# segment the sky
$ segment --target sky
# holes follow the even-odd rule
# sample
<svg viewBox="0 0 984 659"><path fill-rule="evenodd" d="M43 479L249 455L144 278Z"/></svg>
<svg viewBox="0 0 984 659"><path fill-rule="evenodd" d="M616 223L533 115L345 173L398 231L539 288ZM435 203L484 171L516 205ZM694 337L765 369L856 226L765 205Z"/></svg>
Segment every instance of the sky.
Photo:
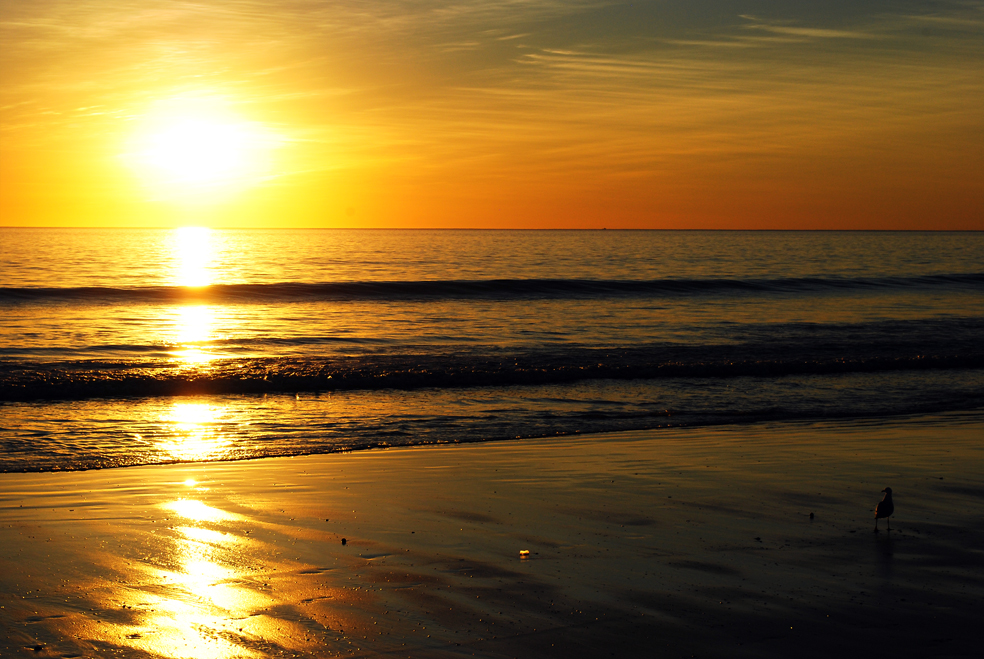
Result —
<svg viewBox="0 0 984 659"><path fill-rule="evenodd" d="M673 0L641 2L594 0L222 0L0 0L0 226L160 226L751 229L984 229L984 1L828 0Z"/></svg>

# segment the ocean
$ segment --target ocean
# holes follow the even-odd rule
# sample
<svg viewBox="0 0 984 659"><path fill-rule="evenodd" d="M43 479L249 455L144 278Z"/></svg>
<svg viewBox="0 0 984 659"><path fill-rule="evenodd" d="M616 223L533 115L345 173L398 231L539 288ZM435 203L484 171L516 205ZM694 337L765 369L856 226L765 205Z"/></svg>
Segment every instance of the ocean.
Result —
<svg viewBox="0 0 984 659"><path fill-rule="evenodd" d="M665 427L793 420L884 419L929 413L980 414L984 406L984 233L806 232L81 229L1 228L0 233L0 471L74 470L189 461L231 460L410 445L498 440Z"/></svg>

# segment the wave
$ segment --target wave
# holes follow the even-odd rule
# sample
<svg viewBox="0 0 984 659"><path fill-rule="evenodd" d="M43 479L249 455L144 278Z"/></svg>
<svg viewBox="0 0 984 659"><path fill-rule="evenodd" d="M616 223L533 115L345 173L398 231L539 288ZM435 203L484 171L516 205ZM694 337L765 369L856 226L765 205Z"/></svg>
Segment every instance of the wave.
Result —
<svg viewBox="0 0 984 659"><path fill-rule="evenodd" d="M0 429L0 472L92 469L191 461L236 460L430 444L444 444L674 427L766 422L867 420L865 424L881 423L892 417L947 414L952 421L979 419L984 411L984 370L924 370L916 372L865 373L832 377L742 378L714 385L701 379L622 381L607 380L570 386L536 386L503 390L436 389L417 392L352 392L344 396L324 395L217 396L195 401L218 413L190 423L217 438L208 456L174 453L188 439L179 401L164 399L75 401L5 404L9 417L23 420Z"/></svg>
<svg viewBox="0 0 984 659"><path fill-rule="evenodd" d="M984 273L958 273L907 277L824 277L749 279L710 278L705 279L611 280L585 279L501 279L477 280L365 281L315 283L223 284L202 287L165 286L143 287L76 287L72 288L0 287L0 303L62 301L92 303L120 303L124 302L169 303L186 301L260 303L314 300L340 301L377 300L477 299L484 300L634 297L669 297L708 295L845 292L871 290L963 289L979 291L984 289Z"/></svg>
<svg viewBox="0 0 984 659"><path fill-rule="evenodd" d="M651 346L620 348L562 348L510 354L450 353L368 354L358 356L237 358L222 359L198 366L169 360L87 360L54 362L0 361L0 401L72 400L190 395L280 393L356 390L406 390L565 384L579 381L690 378L702 378L710 381L748 376L774 379L789 376L903 371L984 369L984 348L956 341L941 349L925 352L918 346L868 347L860 349L828 344L811 349L801 346L798 351L770 344L706 346Z"/></svg>

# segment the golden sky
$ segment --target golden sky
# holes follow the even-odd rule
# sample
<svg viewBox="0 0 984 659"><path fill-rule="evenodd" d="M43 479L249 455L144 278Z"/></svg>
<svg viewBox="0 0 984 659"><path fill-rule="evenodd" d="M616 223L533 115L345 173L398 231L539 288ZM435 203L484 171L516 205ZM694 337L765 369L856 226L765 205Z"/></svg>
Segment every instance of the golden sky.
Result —
<svg viewBox="0 0 984 659"><path fill-rule="evenodd" d="M984 229L984 1L812 0L610 2L603 0L280 0L31 0L0 0L0 225L426 227L553 228L775 228Z"/></svg>

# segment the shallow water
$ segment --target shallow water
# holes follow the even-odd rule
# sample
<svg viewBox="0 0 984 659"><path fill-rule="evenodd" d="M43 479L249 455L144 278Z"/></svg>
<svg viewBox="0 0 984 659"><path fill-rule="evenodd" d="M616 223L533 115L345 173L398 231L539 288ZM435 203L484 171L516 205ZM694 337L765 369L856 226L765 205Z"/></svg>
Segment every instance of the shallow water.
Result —
<svg viewBox="0 0 984 659"><path fill-rule="evenodd" d="M0 470L64 469L306 453L395 444L460 441L767 419L851 418L976 409L984 406L984 233L483 231L0 229Z"/></svg>

